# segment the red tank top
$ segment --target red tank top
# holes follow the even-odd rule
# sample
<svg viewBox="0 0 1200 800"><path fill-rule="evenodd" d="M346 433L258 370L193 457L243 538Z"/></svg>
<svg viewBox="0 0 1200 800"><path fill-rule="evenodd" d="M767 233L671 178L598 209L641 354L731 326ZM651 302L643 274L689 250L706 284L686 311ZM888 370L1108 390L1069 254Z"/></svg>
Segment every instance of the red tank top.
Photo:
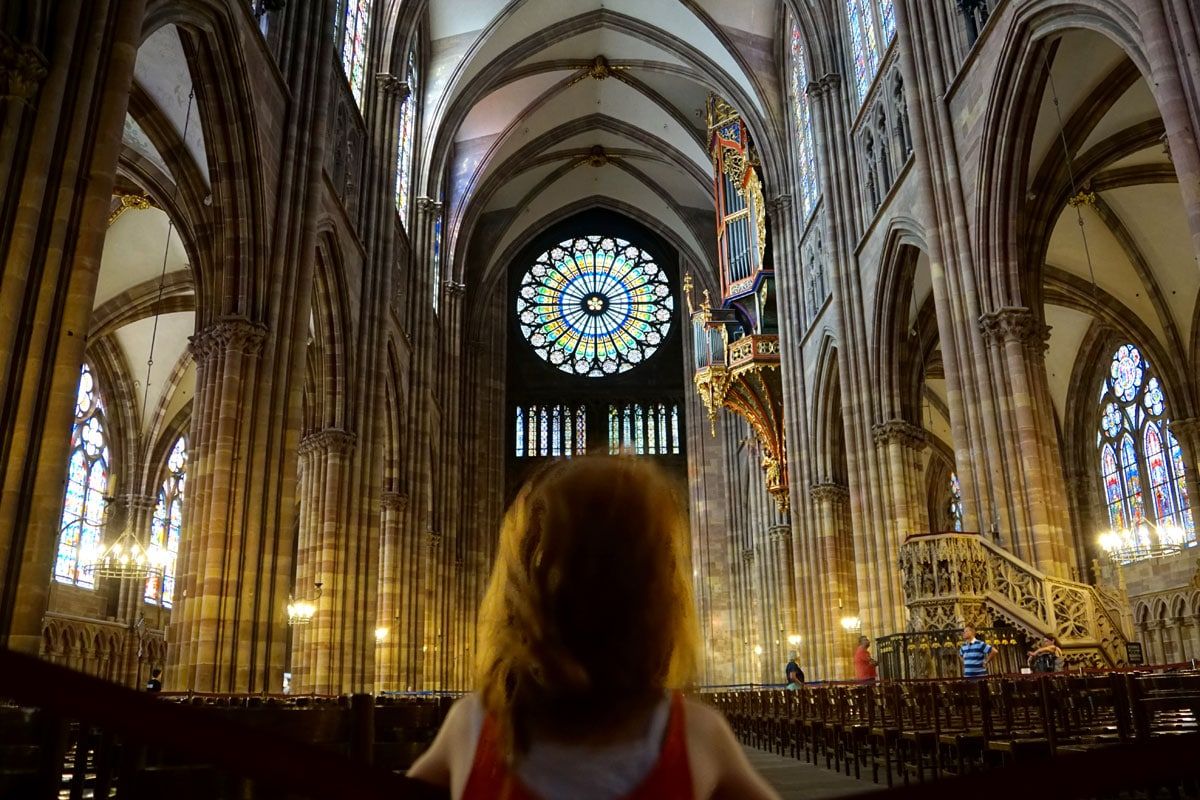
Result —
<svg viewBox="0 0 1200 800"><path fill-rule="evenodd" d="M687 754L683 699L680 693L676 692L672 694L669 720L658 760L651 770L633 792L625 796L624 800L690 800L694 797L692 779ZM504 763L498 746L496 726L490 718L485 717L471 770L461 800L540 800L537 796L523 785Z"/></svg>

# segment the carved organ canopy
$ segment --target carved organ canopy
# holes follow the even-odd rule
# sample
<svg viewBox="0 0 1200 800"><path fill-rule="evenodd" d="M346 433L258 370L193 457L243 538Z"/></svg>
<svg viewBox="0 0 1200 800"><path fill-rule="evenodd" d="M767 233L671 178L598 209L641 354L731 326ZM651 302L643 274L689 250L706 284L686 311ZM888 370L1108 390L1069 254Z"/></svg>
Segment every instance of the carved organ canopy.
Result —
<svg viewBox="0 0 1200 800"><path fill-rule="evenodd" d="M766 224L767 209L758 159L749 133L739 113L723 99L710 94L707 109L710 154L713 158L721 299L715 306L705 289L700 305L693 305L691 276L685 278L684 287L694 328L696 357L694 383L707 409L714 434L717 412L723 408L745 418L760 441L766 487L785 514L788 508L788 475L783 423L783 405L777 308Z"/></svg>

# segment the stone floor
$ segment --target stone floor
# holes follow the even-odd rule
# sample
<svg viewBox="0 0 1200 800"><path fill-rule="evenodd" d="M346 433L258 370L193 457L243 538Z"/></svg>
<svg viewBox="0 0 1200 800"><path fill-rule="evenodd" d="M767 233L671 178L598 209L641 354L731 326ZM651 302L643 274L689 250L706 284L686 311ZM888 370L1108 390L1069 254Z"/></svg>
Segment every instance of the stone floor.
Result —
<svg viewBox="0 0 1200 800"><path fill-rule="evenodd" d="M748 747L743 747L753 767L776 789L784 800L821 800L825 798L836 798L866 792L879 788L870 781L858 780L835 771L813 766L803 761Z"/></svg>

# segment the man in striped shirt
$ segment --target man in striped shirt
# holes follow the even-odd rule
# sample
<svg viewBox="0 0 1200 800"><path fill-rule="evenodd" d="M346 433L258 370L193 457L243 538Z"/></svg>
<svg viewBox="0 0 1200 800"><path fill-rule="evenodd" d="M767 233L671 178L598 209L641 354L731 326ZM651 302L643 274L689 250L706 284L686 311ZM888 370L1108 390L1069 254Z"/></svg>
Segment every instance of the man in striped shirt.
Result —
<svg viewBox="0 0 1200 800"><path fill-rule="evenodd" d="M976 638L976 632L973 626L968 625L964 627L963 636L964 642L960 645L959 652L963 667L963 677L968 678L983 678L988 674L987 665L999 652L989 644Z"/></svg>

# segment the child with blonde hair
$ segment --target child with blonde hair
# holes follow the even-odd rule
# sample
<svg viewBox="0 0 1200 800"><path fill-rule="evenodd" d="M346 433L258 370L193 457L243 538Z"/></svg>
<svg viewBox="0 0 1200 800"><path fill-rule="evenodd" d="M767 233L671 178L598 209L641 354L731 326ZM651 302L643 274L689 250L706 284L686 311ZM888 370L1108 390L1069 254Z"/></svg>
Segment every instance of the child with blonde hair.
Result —
<svg viewBox="0 0 1200 800"><path fill-rule="evenodd" d="M665 800L720 797L757 799L777 796L753 770L724 719L715 710L683 698L679 690L695 681L700 646L688 563L686 518L676 490L655 467L635 459L587 457L553 465L524 486L504 518L495 566L480 611L476 692L455 703L430 750L415 763L408 776L449 789L453 798L612 800L616 798Z"/></svg>

